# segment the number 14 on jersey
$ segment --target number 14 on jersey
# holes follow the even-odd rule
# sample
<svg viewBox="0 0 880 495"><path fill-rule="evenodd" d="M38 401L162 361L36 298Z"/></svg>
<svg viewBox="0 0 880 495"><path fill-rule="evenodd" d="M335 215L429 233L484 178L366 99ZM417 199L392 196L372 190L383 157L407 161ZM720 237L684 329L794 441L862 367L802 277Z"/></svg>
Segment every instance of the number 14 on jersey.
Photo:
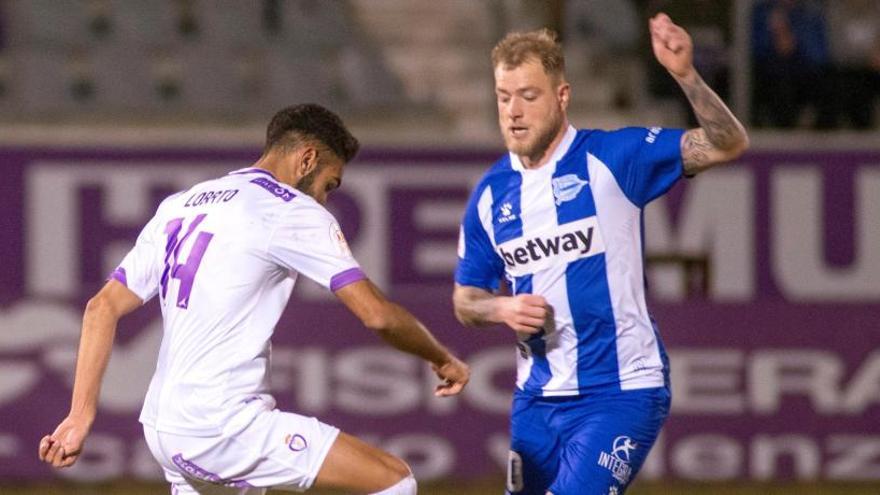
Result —
<svg viewBox="0 0 880 495"><path fill-rule="evenodd" d="M181 233L184 229L185 218L178 218L170 220L166 225L165 230L167 237L164 268L161 278L161 297L164 302L171 279L177 279L179 283L178 295L176 304L178 308L187 309L189 305L191 293L195 277L205 252L213 237L213 233L201 231L196 235L186 261L182 263L178 260L182 249L208 214L200 214L191 221L182 237Z"/></svg>

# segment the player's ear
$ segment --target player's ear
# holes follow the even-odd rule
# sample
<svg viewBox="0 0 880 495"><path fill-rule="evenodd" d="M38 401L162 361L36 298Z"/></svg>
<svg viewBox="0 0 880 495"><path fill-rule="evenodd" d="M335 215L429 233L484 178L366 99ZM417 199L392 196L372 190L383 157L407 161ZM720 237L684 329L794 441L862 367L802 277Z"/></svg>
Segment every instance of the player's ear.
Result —
<svg viewBox="0 0 880 495"><path fill-rule="evenodd" d="M562 79L558 87L557 92L557 97L561 107L564 110L566 110L570 100L570 86L565 79Z"/></svg>
<svg viewBox="0 0 880 495"><path fill-rule="evenodd" d="M305 177L317 168L318 164L318 153L316 147L309 146L304 149L298 166L300 167L298 171L301 177Z"/></svg>

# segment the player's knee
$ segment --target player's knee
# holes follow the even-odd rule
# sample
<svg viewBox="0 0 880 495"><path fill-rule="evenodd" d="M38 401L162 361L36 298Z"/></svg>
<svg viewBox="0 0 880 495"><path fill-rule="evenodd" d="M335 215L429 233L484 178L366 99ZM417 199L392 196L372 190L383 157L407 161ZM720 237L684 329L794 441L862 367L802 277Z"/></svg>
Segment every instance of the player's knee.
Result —
<svg viewBox="0 0 880 495"><path fill-rule="evenodd" d="M412 477L412 471L406 462L399 458L388 453L385 463L386 466L394 477L396 481L400 481L408 477Z"/></svg>
<svg viewBox="0 0 880 495"><path fill-rule="evenodd" d="M380 459L385 469L385 484L386 488L376 493L383 495L405 495L414 494L415 481L410 468L405 461L384 451ZM406 491L411 483L413 491ZM409 479L413 481L406 481Z"/></svg>

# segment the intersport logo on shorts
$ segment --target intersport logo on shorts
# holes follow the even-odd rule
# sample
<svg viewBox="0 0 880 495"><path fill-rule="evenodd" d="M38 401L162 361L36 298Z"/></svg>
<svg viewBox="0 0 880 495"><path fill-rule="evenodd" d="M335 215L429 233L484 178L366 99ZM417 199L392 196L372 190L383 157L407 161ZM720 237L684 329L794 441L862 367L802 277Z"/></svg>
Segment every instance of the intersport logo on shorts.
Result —
<svg viewBox="0 0 880 495"><path fill-rule="evenodd" d="M525 236L497 245L497 251L505 263L507 273L513 276L522 276L536 273L559 263L569 263L576 260L596 255L605 251L604 243L595 216L557 226L537 236Z"/></svg>

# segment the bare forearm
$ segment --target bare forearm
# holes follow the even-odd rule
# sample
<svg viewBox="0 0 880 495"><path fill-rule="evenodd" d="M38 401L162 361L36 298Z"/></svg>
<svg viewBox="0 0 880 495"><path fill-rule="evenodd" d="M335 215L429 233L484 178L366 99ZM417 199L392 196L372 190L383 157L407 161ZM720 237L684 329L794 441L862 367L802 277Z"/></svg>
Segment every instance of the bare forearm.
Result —
<svg viewBox="0 0 880 495"><path fill-rule="evenodd" d="M374 284L368 280L361 280L338 289L335 294L363 323L366 327L374 331L387 343L400 350L420 357L437 365L442 365L454 358L411 313L402 307L388 300Z"/></svg>
<svg viewBox="0 0 880 495"><path fill-rule="evenodd" d="M682 77L674 76L690 102L696 117L701 127L705 132L705 137L711 145L720 150L735 150L746 147L747 141L747 134L743 126L719 97L703 80L696 71L692 70L689 75Z"/></svg>
<svg viewBox="0 0 880 495"><path fill-rule="evenodd" d="M497 296L486 290L477 287L456 285L453 295L456 317L464 324L470 326L482 326L503 323L515 331L530 334L539 332L552 317L551 307L547 303L543 296L532 294L521 294L514 296Z"/></svg>
<svg viewBox="0 0 880 495"><path fill-rule="evenodd" d="M717 164L732 161L748 148L748 137L745 129L714 91L704 82L695 69L693 63L693 45L691 37L682 27L675 24L667 14L661 12L649 20L652 47L657 60L665 67L681 86L691 105L701 128L689 130L683 134L681 141L681 155L685 175L692 176Z"/></svg>
<svg viewBox="0 0 880 495"><path fill-rule="evenodd" d="M464 325L474 327L486 326L496 324L502 322L498 309L498 297L488 292L472 288L458 288L454 294L453 298L456 318Z"/></svg>
<svg viewBox="0 0 880 495"><path fill-rule="evenodd" d="M113 344L118 320L106 305L100 301L92 300L87 306L83 320L83 326L77 358L75 380L72 398L70 414L93 419L96 413L102 379L108 363Z"/></svg>
<svg viewBox="0 0 880 495"><path fill-rule="evenodd" d="M404 308L393 303L388 303L388 314L383 323L373 328L385 342L400 350L420 357L434 364L441 365L451 358L449 351L436 340L423 324Z"/></svg>

